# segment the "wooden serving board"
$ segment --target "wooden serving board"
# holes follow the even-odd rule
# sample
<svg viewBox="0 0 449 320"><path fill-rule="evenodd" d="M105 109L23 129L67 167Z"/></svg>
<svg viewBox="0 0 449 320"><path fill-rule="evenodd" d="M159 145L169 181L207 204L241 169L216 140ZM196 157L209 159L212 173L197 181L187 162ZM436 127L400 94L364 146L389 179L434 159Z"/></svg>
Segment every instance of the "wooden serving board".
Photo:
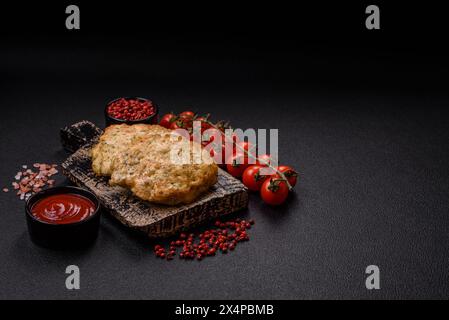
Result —
<svg viewBox="0 0 449 320"><path fill-rule="evenodd" d="M64 148L73 154L62 164L62 171L72 182L79 186L87 189L96 194L104 208L122 223L127 226L144 232L150 237L163 237L172 235L177 232L202 223L208 220L246 208L248 204L247 188L239 181L219 168L218 181L210 190L196 201L188 205L172 206L159 205L144 201L136 197L127 189L117 186L110 186L107 177L97 177L91 168L90 149L103 131L89 121L82 121L61 129L61 141Z"/></svg>

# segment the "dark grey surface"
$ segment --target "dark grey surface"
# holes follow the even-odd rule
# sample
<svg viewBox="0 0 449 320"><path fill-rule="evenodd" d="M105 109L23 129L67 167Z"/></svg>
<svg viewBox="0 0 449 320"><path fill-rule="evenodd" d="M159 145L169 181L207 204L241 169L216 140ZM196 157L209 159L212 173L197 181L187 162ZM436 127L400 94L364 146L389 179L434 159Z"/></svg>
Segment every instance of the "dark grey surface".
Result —
<svg viewBox="0 0 449 320"><path fill-rule="evenodd" d="M36 42L4 45L0 55L1 88L0 157L0 187L8 185L21 165L37 162L61 162L66 156L59 145L58 132L60 127L85 118L101 125L104 102L120 96L140 96L152 98L160 105L163 112L184 110L185 106L204 113L210 112L213 118L230 120L235 127L279 128L281 162L297 168L301 173L300 182L286 204L278 209L263 205L258 195L251 196L250 208L240 216L255 218L257 225L250 231L251 241L238 246L235 252L199 262L176 260L169 262L156 259L152 253L152 243L132 233L107 216L103 217L98 241L89 251L63 252L38 248L30 242L26 229L23 205L12 193L0 194L0 298L57 298L238 299L360 298L445 298L449 296L448 225L449 191L447 93L442 90L448 71L438 60L399 53L381 52L366 59L364 52L344 51L316 48L294 52L269 50L261 51L240 46L224 51L222 46L205 46L195 50L163 42L157 47L120 50L90 42L74 46ZM368 291L365 287L365 268L373 263L381 269L381 291ZM65 290L65 269L71 263L81 268L81 291Z"/></svg>

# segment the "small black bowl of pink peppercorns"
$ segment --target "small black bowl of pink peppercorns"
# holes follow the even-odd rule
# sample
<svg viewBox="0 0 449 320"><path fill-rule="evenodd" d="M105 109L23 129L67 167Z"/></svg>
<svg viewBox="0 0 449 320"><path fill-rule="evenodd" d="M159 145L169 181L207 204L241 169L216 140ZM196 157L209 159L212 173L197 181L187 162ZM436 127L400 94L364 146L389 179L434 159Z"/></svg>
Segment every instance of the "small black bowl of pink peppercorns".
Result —
<svg viewBox="0 0 449 320"><path fill-rule="evenodd" d="M135 124L158 124L158 107L151 100L139 97L124 97L122 98L118 98L108 103L105 108L105 118L106 126L114 124L126 124L130 125Z"/></svg>

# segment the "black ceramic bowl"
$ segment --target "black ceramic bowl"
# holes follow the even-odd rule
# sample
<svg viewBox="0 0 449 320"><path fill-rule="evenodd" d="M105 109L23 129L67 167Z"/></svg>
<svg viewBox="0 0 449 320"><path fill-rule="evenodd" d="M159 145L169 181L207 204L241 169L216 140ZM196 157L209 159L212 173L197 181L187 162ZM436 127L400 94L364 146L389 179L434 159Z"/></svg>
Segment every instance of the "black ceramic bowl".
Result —
<svg viewBox="0 0 449 320"><path fill-rule="evenodd" d="M28 199L25 207L28 230L32 241L38 245L50 248L73 248L84 247L92 244L97 237L99 228L100 218L100 205L96 196L92 193L86 190L80 188L68 186L50 188L37 193ZM74 194L82 196L92 201L95 207L94 212L91 216L77 222L62 224L51 223L39 220L32 214L32 207L40 200L50 196L60 194Z"/></svg>
<svg viewBox="0 0 449 320"><path fill-rule="evenodd" d="M139 97L124 97L122 98L118 98L111 101L107 104L104 110L105 120L106 127L113 124L126 124L130 125L137 124L158 124L158 106L151 100ZM129 120L117 119L108 114L108 107L114 102L122 99L129 100L131 99L150 102L154 108L154 113L151 115L149 117L137 120Z"/></svg>

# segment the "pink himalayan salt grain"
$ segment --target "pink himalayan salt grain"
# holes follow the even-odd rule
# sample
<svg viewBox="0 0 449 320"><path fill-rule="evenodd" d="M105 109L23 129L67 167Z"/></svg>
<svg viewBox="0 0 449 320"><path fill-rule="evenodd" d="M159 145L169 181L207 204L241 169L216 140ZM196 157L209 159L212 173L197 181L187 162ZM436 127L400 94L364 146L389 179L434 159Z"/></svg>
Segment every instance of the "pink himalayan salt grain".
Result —
<svg viewBox="0 0 449 320"><path fill-rule="evenodd" d="M51 180L48 178L58 173L57 166L56 164L48 164L36 163L32 166L38 170L37 172L30 169L29 170L27 165L22 165L23 170L18 172L14 177L16 181L12 182L13 190L17 190L17 194L21 200L26 200L33 194L41 191L44 187L49 186L53 186L56 180ZM3 191L8 192L4 190L8 188L4 188Z"/></svg>

